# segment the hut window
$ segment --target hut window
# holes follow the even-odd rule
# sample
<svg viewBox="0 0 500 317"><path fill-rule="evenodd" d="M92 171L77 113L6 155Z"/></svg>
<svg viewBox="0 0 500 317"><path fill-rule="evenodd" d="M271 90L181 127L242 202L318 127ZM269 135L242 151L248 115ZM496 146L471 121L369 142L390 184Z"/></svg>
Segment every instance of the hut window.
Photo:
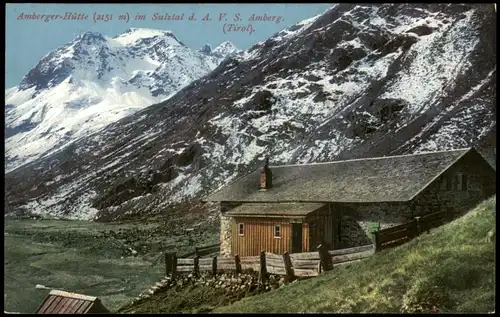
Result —
<svg viewBox="0 0 500 317"><path fill-rule="evenodd" d="M238 228L239 235L242 236L244 235L244 225L243 223L239 223Z"/></svg>
<svg viewBox="0 0 500 317"><path fill-rule="evenodd" d="M281 227L280 225L276 225L274 229L274 237L276 238L280 238L281 236Z"/></svg>

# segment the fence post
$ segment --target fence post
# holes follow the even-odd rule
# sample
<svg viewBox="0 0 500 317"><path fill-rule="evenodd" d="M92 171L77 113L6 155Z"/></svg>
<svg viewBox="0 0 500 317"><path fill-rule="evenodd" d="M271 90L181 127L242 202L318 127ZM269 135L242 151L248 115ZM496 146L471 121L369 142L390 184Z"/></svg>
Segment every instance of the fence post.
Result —
<svg viewBox="0 0 500 317"><path fill-rule="evenodd" d="M264 282L267 278L267 274L266 261L265 252L263 249L260 254L260 276L262 281Z"/></svg>
<svg viewBox="0 0 500 317"><path fill-rule="evenodd" d="M165 256L165 273L167 276L172 273L172 265L173 253L165 253L164 258Z"/></svg>
<svg viewBox="0 0 500 317"><path fill-rule="evenodd" d="M169 261L170 261L170 258L168 253L166 253L164 254L165 266L165 274L167 277L170 273L170 271L171 265Z"/></svg>
<svg viewBox="0 0 500 317"><path fill-rule="evenodd" d="M166 253L165 255L165 259L166 275L167 275L171 274L173 279L174 277L176 272L177 262L177 258L176 253Z"/></svg>
<svg viewBox="0 0 500 317"><path fill-rule="evenodd" d="M240 258L238 254L236 254L234 258L235 258L235 263L236 273L241 273L241 267Z"/></svg>
<svg viewBox="0 0 500 317"><path fill-rule="evenodd" d="M212 266L212 272L215 277L217 273L217 256L215 256L213 257Z"/></svg>
<svg viewBox="0 0 500 317"><path fill-rule="evenodd" d="M195 256L198 257L200 256L199 252L199 248L197 247L195 247Z"/></svg>
<svg viewBox="0 0 500 317"><path fill-rule="evenodd" d="M194 268L193 275L196 277L200 276L199 275L199 256L196 255L194 258Z"/></svg>
<svg viewBox="0 0 500 317"><path fill-rule="evenodd" d="M178 261L176 253L173 254L172 267L172 278L175 278L177 274L177 259Z"/></svg>
<svg viewBox="0 0 500 317"><path fill-rule="evenodd" d="M318 249L319 254L322 265L324 271L328 271L333 269L333 266L331 258L328 252L328 250L326 246L322 244L320 244L317 249Z"/></svg>
<svg viewBox="0 0 500 317"><path fill-rule="evenodd" d="M283 255L283 261L285 266L285 270L287 278L289 281L293 279L294 277L294 273L291 266L291 261L289 253L286 251Z"/></svg>
<svg viewBox="0 0 500 317"><path fill-rule="evenodd" d="M414 217L416 221L416 228L417 232L416 236L420 235L421 233L420 217L421 218L420 216L416 216L418 217Z"/></svg>
<svg viewBox="0 0 500 317"><path fill-rule="evenodd" d="M373 232L372 233L372 242L374 246L374 252L379 252L381 248L380 247L379 231L375 231Z"/></svg>

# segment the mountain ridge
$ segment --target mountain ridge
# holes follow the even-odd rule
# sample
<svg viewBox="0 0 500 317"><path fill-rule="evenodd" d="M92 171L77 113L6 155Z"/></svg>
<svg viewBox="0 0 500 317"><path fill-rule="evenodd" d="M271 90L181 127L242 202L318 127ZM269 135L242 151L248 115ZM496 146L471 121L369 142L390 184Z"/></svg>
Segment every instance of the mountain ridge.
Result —
<svg viewBox="0 0 500 317"><path fill-rule="evenodd" d="M211 72L187 85L168 100L141 110L109 125L98 134L79 140L75 147L39 160L6 175L6 209L11 213L33 213L99 220L113 220L132 214L163 212L173 205L202 197L241 175L258 167L264 156L270 155L271 164L295 164L424 152L477 146L489 161L495 161L496 125L496 15L492 6L472 4L384 4L368 5L338 4L323 14L291 26L240 54L227 58Z"/></svg>

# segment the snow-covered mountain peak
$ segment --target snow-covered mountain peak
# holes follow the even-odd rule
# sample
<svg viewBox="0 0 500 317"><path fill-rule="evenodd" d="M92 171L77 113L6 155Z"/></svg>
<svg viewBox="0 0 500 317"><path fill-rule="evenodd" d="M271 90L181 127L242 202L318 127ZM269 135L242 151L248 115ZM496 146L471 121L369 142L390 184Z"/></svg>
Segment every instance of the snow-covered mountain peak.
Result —
<svg viewBox="0 0 500 317"><path fill-rule="evenodd" d="M149 39L157 37L171 39L167 44L186 46L176 38L173 32L165 30L152 29L146 28L129 28L123 33L119 35L112 38L114 40L118 43L125 46L137 43L137 42L145 39Z"/></svg>
<svg viewBox="0 0 500 317"><path fill-rule="evenodd" d="M6 110L6 168L11 169L36 158L45 153L64 147L75 139L96 131L106 125L143 108L166 99L193 81L207 74L218 66L232 50L230 45L225 45L226 51L220 49L216 55L202 53L188 48L170 31L141 28L132 28L117 36L109 37L97 32L86 32L77 36L72 40L44 56L40 61L22 80L19 86L6 90L5 101L9 106Z"/></svg>
<svg viewBox="0 0 500 317"><path fill-rule="evenodd" d="M240 51L234 46L234 44L228 41L225 41L212 50L211 53L214 56L219 57L231 55L236 53Z"/></svg>

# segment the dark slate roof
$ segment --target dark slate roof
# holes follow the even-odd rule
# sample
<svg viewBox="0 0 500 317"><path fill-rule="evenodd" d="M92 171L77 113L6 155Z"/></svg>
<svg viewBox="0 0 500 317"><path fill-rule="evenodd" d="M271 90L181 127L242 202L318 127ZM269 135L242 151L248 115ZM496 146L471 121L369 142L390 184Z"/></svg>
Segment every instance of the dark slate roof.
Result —
<svg viewBox="0 0 500 317"><path fill-rule="evenodd" d="M258 215L267 216L304 216L326 205L325 204L319 203L287 203L269 204L251 203L249 204L244 204L234 208L227 212L226 214L230 216L260 216Z"/></svg>
<svg viewBox="0 0 500 317"><path fill-rule="evenodd" d="M297 165L273 166L269 167L273 173L272 188L262 192L258 189L259 179L259 168L243 177L224 187L206 199L208 201L265 202L375 202L406 201L410 200L464 155L473 149L460 149L456 150L374 158L357 159L324 163Z"/></svg>
<svg viewBox="0 0 500 317"><path fill-rule="evenodd" d="M36 313L39 314L76 314L99 313L105 313L109 312L102 304L98 298L91 296L84 295L56 290L52 290L38 309Z"/></svg>

